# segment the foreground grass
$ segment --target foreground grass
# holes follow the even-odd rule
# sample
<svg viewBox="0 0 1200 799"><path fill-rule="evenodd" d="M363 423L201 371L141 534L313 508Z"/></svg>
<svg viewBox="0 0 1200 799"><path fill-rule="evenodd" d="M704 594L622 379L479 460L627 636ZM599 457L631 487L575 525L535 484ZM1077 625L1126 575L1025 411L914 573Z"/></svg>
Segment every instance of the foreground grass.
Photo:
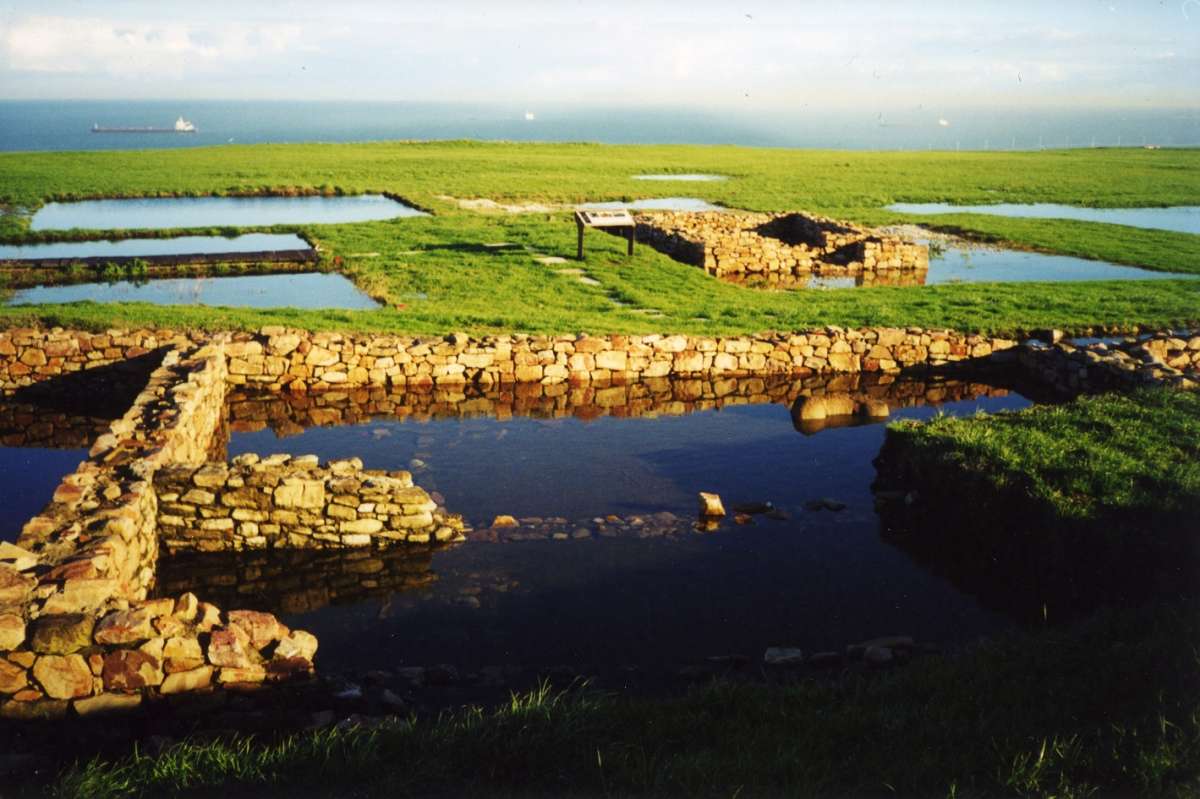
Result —
<svg viewBox="0 0 1200 799"><path fill-rule="evenodd" d="M130 152L0 154L0 202L31 209L47 199L168 194L199 195L300 189L328 192L391 191L435 212L433 217L374 223L293 228L319 243L328 259L389 308L376 314L305 313L287 316L306 326L413 332L475 331L732 333L833 324L916 324L1010 333L1050 326L1078 329L1097 326L1162 325L1194 320L1200 313L1194 287L1183 284L1012 284L774 293L727 285L644 247L627 260L617 238L591 233L585 264L542 265L535 256L573 256L575 231L569 212L511 215L463 211L442 195L556 203L686 194L750 210L804 209L875 224L921 219L881 209L891 201L1054 202L1111 206L1193 203L1200 194L1200 151L1087 150L1033 153L868 153L717 147L442 142L250 146ZM988 241L1175 272L1200 273L1200 236L1083 222L1013 219L974 214L930 217L928 223ZM165 315L203 326L253 327L281 313L193 308L178 314L130 304L106 308L0 310L0 323L15 324L28 320L154 324ZM634 182L630 176L645 172L716 172L731 177L723 182L682 184ZM28 241L46 236L27 232L27 215L0 215L0 237ZM581 266L597 287L559 271ZM96 235L74 230L55 237Z"/></svg>
<svg viewBox="0 0 1200 799"><path fill-rule="evenodd" d="M85 762L62 773L47 792L54 797L261 795L373 797L415 795L959 796L1188 796L1200 789L1200 699L1195 691L1200 607L1187 605L1109 614L1075 629L1009 636L955 656L923 659L886 677L804 681L783 685L715 683L673 698L642 698L612 694L535 692L494 711L462 710L431 720L405 720L380 729L302 733L274 741L245 738L180 743L158 754Z"/></svg>
<svg viewBox="0 0 1200 799"><path fill-rule="evenodd" d="M888 429L888 447L899 448L909 468L929 476L954 474L964 483L984 484L986 492L1033 505L1040 515L1065 521L1126 523L1142 529L1150 528L1149 519L1166 516L1185 519L1191 528L1200 517L1200 394L1149 388L1129 395L1111 394L1081 398L1063 405L1037 407L1020 413L968 418L939 417L925 424L901 423Z"/></svg>

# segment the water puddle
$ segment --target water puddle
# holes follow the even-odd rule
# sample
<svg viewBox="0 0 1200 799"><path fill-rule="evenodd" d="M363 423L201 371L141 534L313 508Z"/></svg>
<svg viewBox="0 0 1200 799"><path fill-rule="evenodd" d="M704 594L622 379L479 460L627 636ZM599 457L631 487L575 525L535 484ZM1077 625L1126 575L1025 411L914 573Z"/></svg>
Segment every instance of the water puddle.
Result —
<svg viewBox="0 0 1200 799"><path fill-rule="evenodd" d="M6 305L67 303L88 300L96 302L143 302L164 305L197 305L266 308L287 307L303 309L330 309L368 310L378 308L378 304L342 275L323 273L300 273L223 277L206 277L155 279L143 282L123 281L44 286L13 291Z"/></svg>
<svg viewBox="0 0 1200 799"><path fill-rule="evenodd" d="M65 404L58 398L43 397L37 402L0 396L0 474L4 477L0 489L0 541L15 541L26 521L41 511L51 498L62 477L74 471L87 457L91 443L122 413L113 406L132 398L131 389L102 386L96 382L75 392L64 386L62 394L93 392L103 389L116 398L116 402L90 403L79 399Z"/></svg>
<svg viewBox="0 0 1200 799"><path fill-rule="evenodd" d="M370 469L406 469L452 511L462 513L476 530L457 548L334 556L322 553L165 558L160 576L173 593L200 585L249 597L322 638L322 668L351 668L412 658L463 665L593 663L658 664L733 652L754 653L781 642L819 650L901 630L922 640L962 641L1012 624L1002 609L987 608L882 540L870 485L885 426L868 420L885 403L894 419L1019 409L1031 400L1002 386L951 380L865 380L852 376L829 380L659 380L612 387L520 386L492 392L344 392L288 397L236 393L228 399L229 453L314 453L324 459L358 455ZM695 529L696 493L718 491L729 509L744 508L746 524L724 523L710 533ZM516 528L490 529L492 518L505 513L521 520Z"/></svg>
<svg viewBox="0 0 1200 799"><path fill-rule="evenodd" d="M957 247L947 247L942 251L932 254L925 285L951 283L1110 280L1133 280L1188 279L1187 275L1152 271L1139 268L1068 256L1000 249Z"/></svg>
<svg viewBox="0 0 1200 799"><path fill-rule="evenodd" d="M267 234L255 233L232 237L210 236L189 236L166 238L135 238L116 240L56 242L18 245L0 245L0 260L81 259L127 258L161 256L192 256L246 253L291 252L312 253L312 246L306 241L295 234Z"/></svg>
<svg viewBox="0 0 1200 799"><path fill-rule="evenodd" d="M690 173L688 174L644 174L631 176L633 180L680 182L714 182L728 180L727 176L714 174Z"/></svg>
<svg viewBox="0 0 1200 799"><path fill-rule="evenodd" d="M888 210L914 214L974 213L1015 217L1068 219L1116 224L1145 228L1167 230L1200 235L1200 206L1184 206L1149 208L1089 208L1056 204L1017 204L955 205L944 203L896 203L888 206Z"/></svg>
<svg viewBox="0 0 1200 799"><path fill-rule="evenodd" d="M609 202L590 202L575 207L582 209L627 209L635 211L722 211L727 209L699 198L681 197L669 197L665 198L649 198L636 200L628 202L615 201Z"/></svg>
<svg viewBox="0 0 1200 799"><path fill-rule="evenodd" d="M421 211L384 195L364 195L329 197L320 196L286 197L281 196L247 197L151 198L93 200L76 202L48 203L35 213L31 222L31 230L102 229L150 229L237 226L265 226L281 224L333 224L384 220L427 215Z"/></svg>
<svg viewBox="0 0 1200 799"><path fill-rule="evenodd" d="M950 246L944 246L931 252L929 269L925 271L883 271L853 275L826 274L798 275L770 275L759 273L724 277L724 281L761 289L791 290L806 289L829 289L882 286L915 286L968 283L1112 280L1167 280L1196 279L1189 275L1161 272L1074 257L1013 250Z"/></svg>

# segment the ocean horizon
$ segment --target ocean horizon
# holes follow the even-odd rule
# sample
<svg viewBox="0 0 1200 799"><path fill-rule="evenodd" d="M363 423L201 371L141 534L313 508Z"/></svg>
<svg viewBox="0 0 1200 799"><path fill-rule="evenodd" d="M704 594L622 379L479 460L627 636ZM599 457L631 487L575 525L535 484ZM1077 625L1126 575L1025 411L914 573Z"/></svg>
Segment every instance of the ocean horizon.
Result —
<svg viewBox="0 0 1200 799"><path fill-rule="evenodd" d="M0 100L0 151L42 151L171 148L230 144L455 139L632 144L684 144L862 150L1029 150L1059 148L1134 146L1200 147L1200 110L1172 109L1025 110L1007 109L860 111L809 112L805 109L743 112L682 108L576 106L524 107L501 105L402 102L198 100ZM180 115L196 125L197 133L174 134L92 133L92 125L170 127Z"/></svg>

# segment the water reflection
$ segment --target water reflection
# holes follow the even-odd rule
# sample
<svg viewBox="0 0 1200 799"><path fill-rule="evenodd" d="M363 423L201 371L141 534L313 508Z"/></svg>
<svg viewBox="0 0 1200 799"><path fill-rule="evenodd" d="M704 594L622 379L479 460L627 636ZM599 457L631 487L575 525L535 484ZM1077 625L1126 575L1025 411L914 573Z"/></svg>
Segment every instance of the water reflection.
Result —
<svg viewBox="0 0 1200 799"><path fill-rule="evenodd" d="M887 207L891 210L914 214L972 213L1018 217L1070 219L1200 234L1200 206L1185 206L1146 208L1093 208L1047 203L1025 204L1002 203L981 205L953 205L945 203L897 203Z"/></svg>
<svg viewBox="0 0 1200 799"><path fill-rule="evenodd" d="M223 277L157 278L142 282L126 281L80 283L71 285L40 286L15 291L5 304L12 305L68 303L89 300L95 302L143 302L161 305L197 305L264 308L285 307L309 309L335 308L354 310L378 309L379 304L361 291L343 275L329 273L296 273Z"/></svg>
<svg viewBox="0 0 1200 799"><path fill-rule="evenodd" d="M424 212L384 195L369 194L349 196L299 196L189 197L113 199L48 203L36 212L31 222L31 230L102 229L147 229L267 226L285 224L331 224L383 220L404 217L425 216Z"/></svg>

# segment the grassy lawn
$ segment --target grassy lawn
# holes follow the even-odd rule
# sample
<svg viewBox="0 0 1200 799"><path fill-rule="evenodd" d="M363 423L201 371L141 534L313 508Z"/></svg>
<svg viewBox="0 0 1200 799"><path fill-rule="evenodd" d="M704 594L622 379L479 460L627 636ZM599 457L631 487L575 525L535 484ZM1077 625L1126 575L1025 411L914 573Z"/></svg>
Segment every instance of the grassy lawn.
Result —
<svg viewBox="0 0 1200 799"><path fill-rule="evenodd" d="M0 309L0 323L159 324L165 319L204 327L252 327L282 320L305 327L404 331L659 332L732 333L838 324L924 325L1012 333L1050 326L1076 330L1092 327L1164 326L1200 318L1200 287L1189 282L955 285L773 293L728 285L644 247L627 260L618 239L593 232L589 237L587 262L543 265L534 257L574 255L574 226L569 212L514 215L463 211L440 195L558 203L684 194L752 210L805 209L874 224L921 219L881 209L892 201L1053 202L1115 206L1192 203L1200 193L1200 152L1185 150L1082 150L1033 153L866 153L717 147L441 143L265 145L159 151L0 154L0 202L31 209L47 199L123 195L236 193L301 188L330 192L389 191L434 211L432 218L295 228L321 244L328 263L386 302L388 309L370 313L168 309L139 305ZM1014 219L968 214L927 218L932 226L1010 245L1177 272L1200 272L1200 236L1075 221ZM729 175L727 182L675 184L632 181L633 173L700 171ZM0 234L13 241L46 238L26 231L26 215L0 216ZM585 285L563 268L582 268L598 285ZM96 235L74 230L59 237Z"/></svg>
<svg viewBox="0 0 1200 799"><path fill-rule="evenodd" d="M982 644L955 656L923 658L891 675L795 681L785 685L715 683L675 697L644 698L598 693L522 695L498 710L461 710L433 719L406 719L374 731L314 731L271 741L248 738L182 742L155 756L133 755L88 761L62 773L47 792L56 797L260 796L265 795L362 797L491 795L512 796L993 796L1193 796L1200 787L1200 704L1195 689L1200 608L1188 603L1110 614L1068 630L1019 634Z"/></svg>

